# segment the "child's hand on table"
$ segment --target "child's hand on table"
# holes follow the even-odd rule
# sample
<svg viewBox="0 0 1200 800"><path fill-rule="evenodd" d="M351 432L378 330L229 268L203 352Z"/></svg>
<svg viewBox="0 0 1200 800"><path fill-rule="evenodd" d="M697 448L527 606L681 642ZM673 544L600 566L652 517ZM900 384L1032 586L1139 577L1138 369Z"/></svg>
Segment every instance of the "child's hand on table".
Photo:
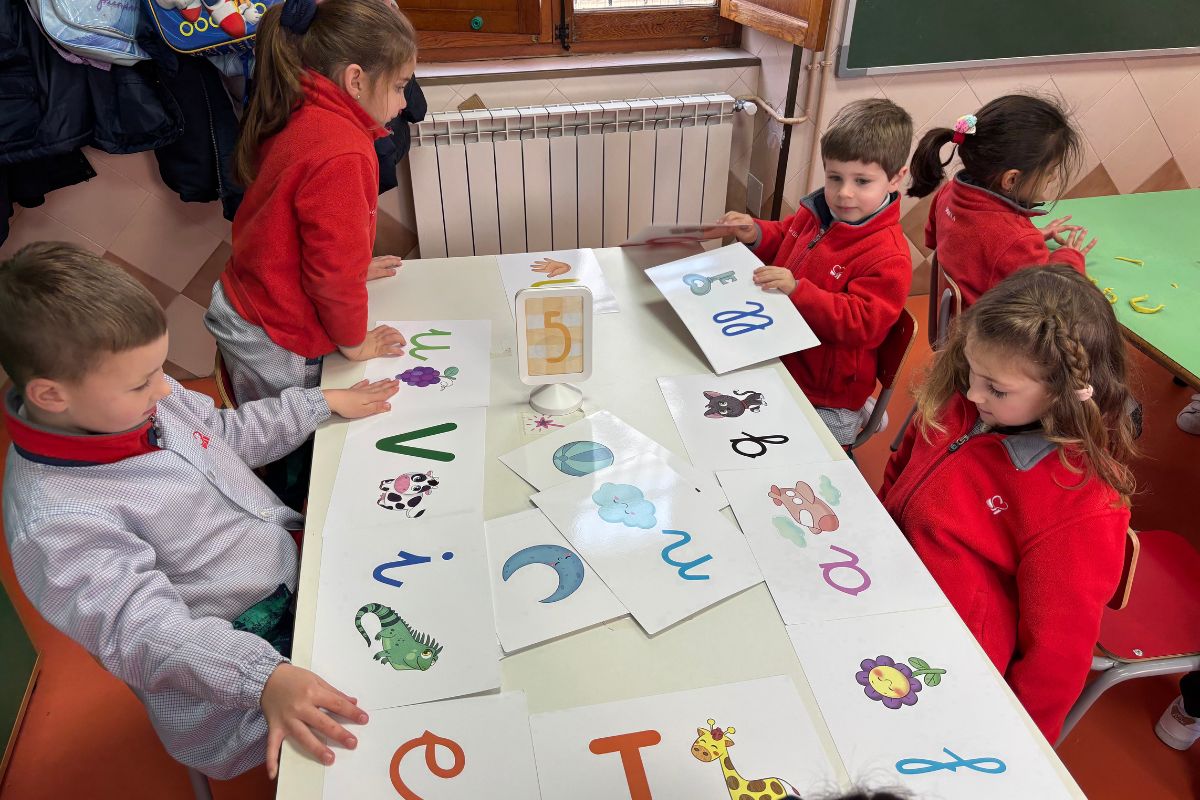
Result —
<svg viewBox="0 0 1200 800"><path fill-rule="evenodd" d="M384 379L372 383L364 379L347 389L334 389L322 390L331 411L346 419L357 419L390 410L390 404L386 401L398 391L398 381L394 379Z"/></svg>
<svg viewBox="0 0 1200 800"><path fill-rule="evenodd" d="M707 238L718 238L731 235L741 242L748 245L755 242L759 234L757 224L752 216L744 213L731 211L726 213L716 221L715 225L706 229Z"/></svg>
<svg viewBox="0 0 1200 800"><path fill-rule="evenodd" d="M380 325L368 332L364 340L358 347L338 347L342 354L351 361L363 361L378 357L395 357L404 355L403 347L407 344L405 337L396 329L387 325Z"/></svg>
<svg viewBox="0 0 1200 800"><path fill-rule="evenodd" d="M385 255L372 258L369 264L366 277L367 281L394 276L403 263L402 259L397 256Z"/></svg>
<svg viewBox="0 0 1200 800"><path fill-rule="evenodd" d="M753 274L753 282L765 291L774 289L786 295L790 295L796 288L797 281L790 271L784 268L775 266L765 266L756 268Z"/></svg>
<svg viewBox="0 0 1200 800"><path fill-rule="evenodd" d="M1082 226L1065 224L1072 218L1070 214L1066 216L1052 221L1042 229L1043 238L1047 241L1053 240L1061 246L1066 246L1067 240L1063 234L1068 232L1081 230Z"/></svg>
<svg viewBox="0 0 1200 800"><path fill-rule="evenodd" d="M570 271L571 265L564 262L548 258L544 258L531 264L531 271L542 273L551 278Z"/></svg>
<svg viewBox="0 0 1200 800"><path fill-rule="evenodd" d="M354 723L365 724L369 716L358 707L355 700L333 687L314 673L282 661L267 680L259 701L268 725L266 764L271 780L277 777L281 744L285 738L290 738L296 746L327 766L334 762L334 753L314 735L316 731L350 749L356 748L357 738L331 717L326 710Z"/></svg>
<svg viewBox="0 0 1200 800"><path fill-rule="evenodd" d="M1097 239L1093 238L1084 246L1088 232L1086 228L1080 227L1069 236L1064 246L1073 249L1078 250L1082 255L1086 256L1097 243Z"/></svg>

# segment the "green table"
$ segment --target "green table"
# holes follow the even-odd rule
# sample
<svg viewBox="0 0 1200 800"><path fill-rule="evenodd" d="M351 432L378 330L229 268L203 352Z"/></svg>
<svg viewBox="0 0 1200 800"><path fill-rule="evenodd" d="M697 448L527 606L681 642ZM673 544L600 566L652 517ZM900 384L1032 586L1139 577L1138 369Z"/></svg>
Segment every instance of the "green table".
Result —
<svg viewBox="0 0 1200 800"><path fill-rule="evenodd" d="M1084 225L1099 241L1087 258L1087 272L1102 288L1111 287L1119 298L1113 308L1127 338L1138 348L1175 375L1200 391L1200 196L1200 189L1067 200L1056 204L1044 221L1071 214L1073 223ZM1128 301L1140 295L1150 295L1141 305L1166 307L1157 314L1136 313ZM1141 260L1141 265L1120 261L1117 257Z"/></svg>

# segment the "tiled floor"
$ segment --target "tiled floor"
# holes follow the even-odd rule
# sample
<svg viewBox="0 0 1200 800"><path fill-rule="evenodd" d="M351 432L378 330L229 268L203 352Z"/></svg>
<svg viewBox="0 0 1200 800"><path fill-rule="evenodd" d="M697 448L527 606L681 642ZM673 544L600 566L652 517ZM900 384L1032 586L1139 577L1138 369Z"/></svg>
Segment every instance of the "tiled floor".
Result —
<svg viewBox="0 0 1200 800"><path fill-rule="evenodd" d="M56 800L82 795L94 800L168 800L191 797L184 770L165 755L134 696L74 644L48 626L29 606L15 584L6 550L0 549L0 580L9 592L42 654L42 672L0 793L0 800ZM1200 746L1181 754L1162 745L1152 733L1153 722L1178 691L1172 678L1133 680L1108 692L1097 704L1059 751L1063 759L1091 800L1174 800L1200 796ZM1185 501L1195 490L1200 454L1200 437L1189 437L1174 427L1174 417L1191 392L1175 386L1164 372L1136 353L1137 395L1145 405L1147 427L1141 444L1146 454L1136 466L1143 493L1137 499L1134 522L1143 529L1162 527L1185 532L1200 546L1194 511ZM216 800L265 800L275 794L261 767L233 781L213 784ZM880 481L890 435L877 436L859 451L859 465L874 486ZM921 340L904 371L891 416L900 418L907 410L906 392L912 377L928 363L929 349ZM925 297L912 297L908 306L919 319L925 319ZM198 382L198 388L211 391L210 382ZM0 446L7 450L7 437L0 433Z"/></svg>

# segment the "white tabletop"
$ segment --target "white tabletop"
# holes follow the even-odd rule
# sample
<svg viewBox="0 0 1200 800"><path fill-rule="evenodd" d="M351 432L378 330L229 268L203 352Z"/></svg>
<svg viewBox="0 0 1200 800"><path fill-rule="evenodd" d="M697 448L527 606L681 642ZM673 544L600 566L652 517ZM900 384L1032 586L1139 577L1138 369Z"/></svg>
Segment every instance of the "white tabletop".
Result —
<svg viewBox="0 0 1200 800"><path fill-rule="evenodd" d="M779 675L790 675L814 720L821 718L784 626L765 584L759 584L650 639L630 617L543 644L502 660L503 690L523 690L534 713ZM678 455L687 454L658 387L657 377L708 372L710 367L684 326L642 270L693 254L697 248L609 248L595 251L622 311L595 316L595 370L583 387L586 412L609 410ZM488 520L531 508L532 488L499 461L498 456L531 441L524 432L520 413L528 410L529 387L519 382L513 352L516 331L493 256L408 261L397 277L368 283L370 320L491 319L492 386L487 422L484 516ZM292 661L306 668L311 662L321 550L321 534L345 436L346 422L323 424L316 437L297 604ZM323 767L288 744L284 745L277 795L282 800L317 800L323 797ZM714 659L711 643L734 629L756 641L755 659ZM362 377L363 366L333 354L324 360L323 387L345 387ZM773 362L825 444L830 460L846 457L781 364ZM1028 717L1029 734L1041 744L1067 786L1077 797L1085 797ZM824 726L818 725L829 760L841 770L841 761ZM995 691L1009 692L1001 680Z"/></svg>

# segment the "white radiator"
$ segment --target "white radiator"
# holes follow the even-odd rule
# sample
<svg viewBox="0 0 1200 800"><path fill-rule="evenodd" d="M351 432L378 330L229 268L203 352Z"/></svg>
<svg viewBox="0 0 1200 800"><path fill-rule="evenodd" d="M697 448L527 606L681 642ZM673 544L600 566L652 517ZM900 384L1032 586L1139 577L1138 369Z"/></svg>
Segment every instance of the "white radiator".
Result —
<svg viewBox="0 0 1200 800"><path fill-rule="evenodd" d="M567 105L434 113L413 128L413 146L409 156L421 258L527 252L618 245L650 223L696 223L716 219L725 209L735 100L726 93Z"/></svg>

